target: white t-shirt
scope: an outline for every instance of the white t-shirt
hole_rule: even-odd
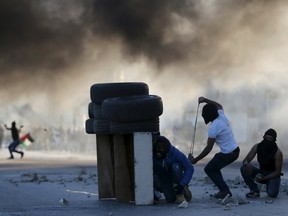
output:
[[[218,110],[218,112],[219,116],[212,122],[208,130],[208,137],[211,138],[215,138],[216,145],[217,144],[220,148],[222,153],[226,154],[230,153],[238,147],[238,146],[234,138],[233,132],[232,131],[229,125],[229,122],[224,113],[223,110]]]

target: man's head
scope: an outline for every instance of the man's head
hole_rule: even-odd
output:
[[[171,144],[170,142],[166,137],[162,136],[158,136],[155,142],[154,147],[154,151],[157,157],[161,159],[164,159],[167,155],[167,154],[169,151]]]
[[[218,111],[216,105],[209,103],[208,103],[203,107],[202,112],[202,116],[205,122],[205,124],[209,124],[208,123],[213,121],[214,120],[219,116]]]
[[[277,132],[273,129],[271,128],[267,130],[264,135],[263,138],[268,141],[274,142],[278,139],[276,139],[277,137]]]

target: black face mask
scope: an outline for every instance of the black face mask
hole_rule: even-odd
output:
[[[160,159],[164,159],[166,158],[169,151],[171,145],[169,140],[166,137],[162,136],[158,136],[155,144],[153,147],[153,150],[156,157]]]
[[[207,114],[203,113],[202,112],[202,116],[204,120],[205,124],[208,124],[211,120],[209,116]]]
[[[205,122],[205,124],[209,124],[208,123],[213,121],[219,116],[217,108],[214,104],[207,104],[203,107],[202,112],[202,116]]]
[[[156,157],[159,159],[165,159],[167,155],[167,153],[163,152],[156,152]]]
[[[267,141],[271,141],[275,142],[277,137],[277,133],[274,129],[270,128],[270,129],[266,131],[263,137],[263,139],[266,139]]]
[[[276,153],[278,149],[276,142],[272,141],[267,141],[266,139],[262,139],[264,140],[258,144],[257,151],[257,157],[260,164],[265,164],[263,165],[271,164],[271,161],[274,161],[274,158]]]

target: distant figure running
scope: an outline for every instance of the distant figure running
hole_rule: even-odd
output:
[[[14,120],[11,124],[11,128],[8,128],[6,124],[3,126],[5,126],[7,130],[11,130],[11,134],[13,141],[8,147],[10,154],[10,158],[8,159],[14,159],[13,152],[15,152],[21,155],[21,159],[22,157],[23,159],[24,153],[21,151],[16,150],[16,149],[20,143],[19,136],[19,132],[20,134],[21,129],[23,126],[21,125],[19,130],[16,126],[16,122]]]

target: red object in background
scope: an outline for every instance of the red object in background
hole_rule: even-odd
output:
[[[21,141],[19,142],[24,142],[25,140],[26,139],[27,139],[32,142],[34,142],[34,140],[30,135],[30,133],[28,133],[24,135],[19,139]]]

